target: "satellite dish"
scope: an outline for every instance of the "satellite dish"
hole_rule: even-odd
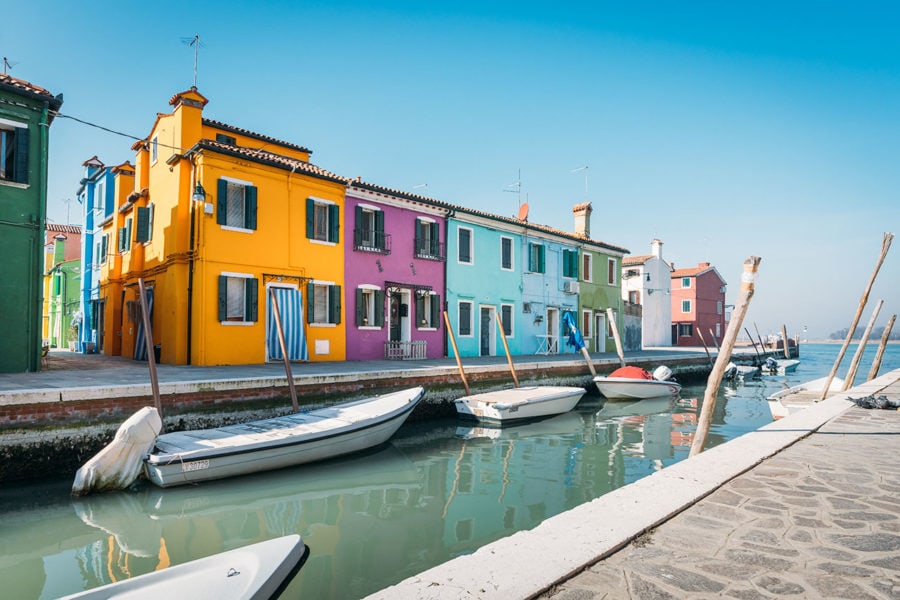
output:
[[[529,206],[527,202],[521,205],[518,212],[518,219],[522,221],[527,221],[528,214],[529,210]]]

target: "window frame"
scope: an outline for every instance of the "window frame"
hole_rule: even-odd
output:
[[[251,274],[231,272],[221,272],[219,276],[218,293],[217,299],[218,303],[218,320],[221,325],[230,326],[250,326],[258,322],[259,280]],[[243,307],[241,318],[233,318],[237,315],[232,316],[229,305],[232,299],[229,295],[229,285],[238,281],[242,281]]]
[[[607,276],[607,285],[613,286],[617,285],[618,279],[618,263],[616,259],[611,257],[607,257],[607,267],[608,271]]]
[[[474,337],[474,302],[469,300],[459,300],[457,303],[457,321],[460,337],[470,338]],[[463,306],[468,306],[468,318],[464,323],[462,311]]]
[[[514,333],[515,331],[515,304],[511,303],[505,303],[501,302],[499,312],[503,327],[505,337],[511,339],[515,337]]]
[[[500,268],[504,271],[514,271],[514,240],[512,237],[500,235]]]
[[[579,263],[577,250],[571,249],[563,248],[561,256],[562,256],[562,277],[567,278],[576,279],[577,281],[579,274]]]
[[[546,251],[543,243],[529,242],[529,272],[534,273],[546,273]]]
[[[592,273],[593,263],[593,255],[588,252],[582,253],[581,267],[582,271],[581,276],[582,276],[582,280],[589,283],[593,281]]]
[[[156,163],[158,160],[158,135],[152,138],[150,144],[150,153],[151,165]]]
[[[689,299],[682,299],[681,304],[681,314],[691,314],[692,310],[692,301]]]
[[[338,204],[332,201],[312,196],[308,196],[306,204],[307,213],[306,216],[306,235],[308,240],[312,243],[331,245],[338,245],[340,234],[340,208]],[[320,211],[324,211],[326,221],[324,225],[325,231],[324,238],[320,237],[320,232],[317,231],[318,222],[317,217]]]
[[[693,337],[693,323],[678,323],[678,337]]]
[[[692,277],[681,277],[681,289],[689,289],[692,287],[691,282]]]
[[[0,174],[0,184],[13,184],[25,186],[29,186],[29,146],[30,142],[28,125],[16,121],[0,118],[0,169],[4,170],[4,174]]]
[[[356,290],[356,325],[358,329],[369,330],[378,330],[383,329],[385,320],[384,317],[385,293],[379,286],[370,284],[360,284]]]
[[[341,287],[333,282],[313,280],[307,284],[306,322],[313,327],[335,327],[341,323],[341,312],[342,308]],[[316,293],[323,290],[325,294],[324,319],[320,319],[318,315]]]
[[[218,225],[224,230],[245,233],[253,233],[257,228],[258,189],[251,182],[230,177],[224,176],[217,179],[217,211],[216,220]],[[243,193],[242,224],[239,225],[229,222],[230,206],[233,199],[229,191],[235,187],[241,187]]]
[[[435,330],[439,328],[440,324],[440,295],[432,291],[425,293],[417,293],[415,299],[415,306],[416,312],[414,316],[414,325],[417,330]]]
[[[459,264],[474,265],[475,260],[474,253],[474,228],[459,226],[457,229],[457,261]],[[463,254],[462,233],[465,232],[468,234],[468,243],[466,244],[468,253],[467,260],[464,260]]]

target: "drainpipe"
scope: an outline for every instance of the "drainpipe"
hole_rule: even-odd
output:
[[[189,254],[189,264],[187,294],[187,315],[186,332],[187,336],[186,345],[186,365],[192,365],[192,322],[194,263],[195,225],[195,203],[193,199],[193,191],[195,188],[197,179],[195,157],[191,154],[191,168],[192,179],[189,191],[190,215]]]
[[[39,202],[37,219],[33,224],[36,228],[34,232],[35,238],[34,249],[31,257],[30,272],[35,273],[43,270],[36,267],[41,264],[43,246],[39,243],[46,224],[47,184],[47,168],[49,118],[49,102],[45,100],[42,104],[41,115],[39,126],[40,133]],[[41,364],[40,356],[41,346],[38,342],[42,333],[39,319],[32,319],[32,327],[36,321],[40,329],[29,337],[27,351],[29,371],[38,371]],[[37,302],[32,306],[43,306],[43,291],[39,280],[35,288],[35,277],[30,277],[28,298],[36,298]]]
[[[449,250],[449,219],[455,215],[455,211],[448,209],[445,216],[444,230],[445,248],[444,275],[444,310],[448,315],[446,326],[449,322],[448,281],[447,275],[449,258],[448,254]],[[445,331],[443,338],[443,357],[449,357],[448,344],[449,331]]]

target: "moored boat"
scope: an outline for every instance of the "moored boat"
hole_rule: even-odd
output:
[[[819,400],[829,377],[823,377],[817,379],[780,390],[767,397],[770,410],[774,419],[782,418],[805,408]],[[842,378],[833,377],[828,389],[829,393],[837,392],[843,389],[844,382]]]
[[[166,487],[236,476],[323,460],[375,447],[387,441],[404,422],[425,394],[421,386],[357,401],[279,417],[210,429],[168,433],[159,436],[144,463],[144,474],[156,485]]]
[[[167,598],[189,598],[197,600],[228,598],[238,600],[265,600],[278,597],[300,569],[309,555],[309,549],[304,543],[300,535],[292,534],[220,553],[116,582],[64,597],[64,600],[92,600],[125,598],[137,600]]]
[[[653,374],[641,368],[632,366],[627,366],[617,369],[607,376],[597,376],[593,379],[599,391],[608,399],[626,399],[633,400],[677,395],[681,389],[681,385],[670,378],[671,370],[663,366],[657,368]]]
[[[529,386],[505,389],[462,397],[454,401],[457,412],[462,418],[473,418],[480,421],[495,423],[505,423],[560,414],[572,410],[586,392],[585,388],[557,386]]]
[[[792,373],[796,370],[800,363],[800,361],[795,359],[776,359],[769,357],[761,368],[764,373],[775,375],[783,375]]]

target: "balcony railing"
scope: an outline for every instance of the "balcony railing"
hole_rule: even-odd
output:
[[[385,342],[385,359],[392,360],[412,360],[425,359],[427,356],[427,341],[423,340],[418,340],[414,341],[389,341]]]
[[[415,257],[423,259],[441,261],[445,261],[445,245],[434,239],[420,238],[415,238]]]
[[[387,255],[391,253],[391,235],[380,231],[373,231],[369,229],[354,229],[354,249],[358,251],[373,252]]]

